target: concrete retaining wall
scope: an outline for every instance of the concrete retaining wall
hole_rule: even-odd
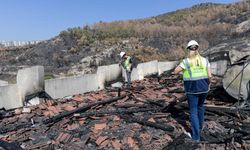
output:
[[[19,96],[17,90],[18,92],[18,88],[16,84],[13,85],[1,86],[0,87],[0,108],[10,109],[20,107],[24,106],[23,105],[23,103]]]
[[[87,92],[94,91],[98,89],[98,76],[95,74],[88,74],[84,75],[75,77],[71,77],[56,79],[45,80],[45,92],[47,92],[53,99],[62,98],[64,97],[73,95]]]
[[[154,74],[157,74],[158,72],[158,62],[156,59],[155,61],[145,62],[147,63],[142,63],[137,65],[137,69],[139,78],[141,80],[146,76]]]
[[[8,85],[8,82],[6,81],[0,80],[0,86],[4,86]]]
[[[44,67],[42,66],[35,66],[33,67],[27,68],[19,70],[17,74],[17,83],[19,95],[22,100],[24,100],[26,95],[32,94],[41,91],[43,91],[44,87]]]
[[[123,68],[117,64],[112,64],[114,65],[103,66],[99,66],[97,70],[98,82],[100,83],[98,84],[100,89],[103,89],[106,81],[107,82],[108,82],[116,80],[121,77],[122,72],[121,68]]]
[[[131,75],[131,79],[132,81],[137,80],[141,80],[145,78],[143,77],[154,74],[159,74],[159,75],[166,71],[168,71],[174,68],[178,62],[178,61],[159,62],[157,60],[148,62],[144,63],[141,63],[137,65],[137,68],[133,68]],[[127,81],[126,73],[124,69],[122,69],[122,74],[123,78]]]
[[[0,101],[1,107],[6,107],[6,109],[21,107],[23,103],[25,96],[41,91],[45,90],[53,99],[61,98],[77,94],[93,91],[104,88],[105,82],[115,81],[121,77],[121,72],[126,79],[125,71],[117,64],[106,66],[102,66],[98,67],[96,74],[89,74],[78,76],[63,78],[47,80],[44,81],[44,68],[41,66],[37,66],[20,70],[18,71],[17,80],[17,85],[2,86],[0,90]],[[131,80],[142,80],[146,76],[154,74],[160,74],[171,69],[175,66],[177,62],[159,62],[157,60],[148,62],[139,64],[138,63],[137,68],[132,69]]]
[[[178,61],[168,61],[164,62],[158,62],[158,73],[159,75],[165,72],[166,71],[168,71],[174,68],[178,63]]]

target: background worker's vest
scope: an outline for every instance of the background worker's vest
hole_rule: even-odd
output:
[[[199,65],[193,65],[191,66],[187,58],[183,60],[184,66],[185,64],[185,68],[183,71],[183,77],[185,92],[188,94],[193,94],[206,93],[210,90],[209,89],[208,70],[208,61],[204,57],[200,57],[201,59],[201,64]]]
[[[128,56],[126,60],[125,60],[123,64],[125,65],[123,65],[126,70],[128,71],[132,71],[132,62],[130,61],[132,61],[130,56]]]

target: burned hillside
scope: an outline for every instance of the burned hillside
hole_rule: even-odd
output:
[[[131,20],[127,21],[101,22],[88,26],[70,28],[62,32],[57,36],[51,39],[41,42],[32,48],[17,49],[13,51],[7,50],[0,50],[1,63],[0,74],[1,79],[11,81],[14,77],[18,69],[34,65],[40,65],[45,66],[46,74],[46,78],[53,78],[56,76],[69,76],[78,74],[91,73],[96,71],[97,66],[113,64],[118,62],[118,55],[120,51],[126,51],[129,55],[133,55],[138,62],[144,62],[152,60],[177,60],[185,56],[185,43],[191,39],[196,39],[200,44],[203,51],[216,46],[222,43],[228,43],[240,38],[249,38],[249,19],[250,1],[241,1],[241,2],[229,4],[215,4],[207,3],[194,6],[189,8],[144,19]]]
[[[250,128],[249,108],[239,109],[234,105],[237,101],[226,94],[222,87],[220,78],[214,78],[212,86],[205,104],[206,108],[205,117],[205,122],[200,143],[194,142],[184,133],[190,132],[189,115],[185,94],[184,94],[182,82],[179,76],[163,75],[157,78],[150,77],[140,81],[134,81],[132,89],[128,89],[124,87],[120,89],[108,87],[104,90],[76,95],[61,99],[45,99],[44,102],[36,106],[29,106],[8,111],[1,110],[0,148],[9,149],[107,149],[173,149],[250,149],[249,127]]]

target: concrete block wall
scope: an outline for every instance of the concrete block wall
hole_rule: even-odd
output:
[[[137,68],[133,68],[132,72],[131,73],[131,81],[137,80],[141,80],[139,78],[138,69]],[[122,68],[122,77],[123,77],[126,82],[127,80],[126,72],[124,68]]]
[[[117,64],[112,64],[114,65],[103,66],[99,66],[97,70],[97,74],[98,78],[99,86],[100,89],[104,89],[105,82],[108,82],[116,80],[120,77],[121,77],[122,71],[122,67]]]
[[[138,77],[139,75],[139,80],[142,80],[145,76],[155,74],[159,73],[158,72],[158,61],[156,60],[148,62],[144,63],[141,63],[137,65]]]
[[[99,83],[98,82],[98,76],[95,74],[87,74],[80,76],[76,76],[64,78],[60,78],[56,79],[45,80],[45,92],[49,94],[53,99],[62,98],[64,97],[82,93],[93,91],[97,90],[98,88]]]
[[[32,67],[19,70],[17,74],[17,84],[11,85],[13,84],[2,86],[0,86],[0,108],[4,107],[5,109],[9,109],[13,108],[22,107],[25,99],[25,96],[41,91],[43,91],[44,87],[44,70],[43,66],[36,66]]]
[[[0,80],[0,86],[4,86],[8,85],[8,82],[6,81]]]
[[[11,85],[1,86],[0,87],[0,108],[10,109],[14,108],[21,107],[23,106],[23,102],[22,101],[19,97],[18,90],[18,86],[15,84],[9,84]]]
[[[144,77],[149,75],[156,74],[160,75],[161,74],[164,72],[172,69],[177,65],[178,61],[173,61],[159,62],[156,60],[154,61],[147,62],[145,63],[141,63],[137,65],[137,68],[133,68],[131,75],[131,79],[132,81],[136,80],[140,80],[144,79]],[[122,69],[122,73],[123,77],[127,81],[126,73],[124,69]]]
[[[117,64],[112,64],[114,65],[102,66],[98,67],[96,74],[87,74],[80,76],[76,76],[64,78],[52,79],[44,81],[44,68],[41,66],[37,66],[20,70],[18,71],[17,80],[17,84],[15,85],[1,86],[0,101],[0,107],[6,107],[7,109],[19,107],[23,106],[23,102],[26,96],[37,92],[45,90],[46,93],[50,95],[53,99],[62,98],[68,96],[74,95],[97,90],[99,89],[103,89],[106,82],[114,81],[121,77],[122,72],[124,77],[126,78],[124,70],[122,71],[122,67]],[[138,64],[137,68],[133,68],[131,79],[134,80],[140,80],[144,78],[144,77],[148,75],[161,73],[168,70],[172,69],[174,62],[165,62],[151,61],[144,63]]]
[[[44,67],[42,66],[36,66],[28,68],[18,70],[17,77],[17,83],[19,95],[22,100],[24,100],[26,95],[32,94],[41,91],[43,91],[44,87]]]
[[[164,62],[158,62],[158,73],[159,75],[165,72],[166,71],[168,71],[174,68],[175,68],[175,66],[180,62],[176,61],[168,61]]]

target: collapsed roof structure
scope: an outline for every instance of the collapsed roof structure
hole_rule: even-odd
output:
[[[249,130],[250,126],[249,109],[239,109],[233,106],[236,101],[224,92],[220,78],[215,78],[206,102],[205,123],[202,135],[202,141],[199,143],[193,142],[185,133],[190,131],[189,117],[186,99],[179,76],[174,76],[166,73],[158,77],[150,77],[140,81],[134,81],[132,89],[107,87],[103,90],[81,94],[55,100],[47,99],[42,104],[6,111],[1,111],[0,147],[7,149],[107,149],[201,149],[199,148],[208,149],[216,148],[231,149],[246,149],[250,148],[250,135]]]

